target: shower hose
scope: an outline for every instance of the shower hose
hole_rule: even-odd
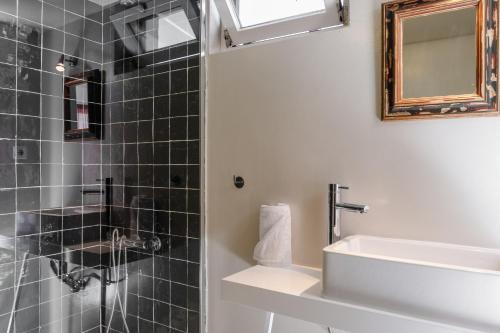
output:
[[[127,252],[125,249],[125,260],[124,264],[125,270],[125,288],[124,305],[123,305],[120,294],[119,289],[119,283],[116,284],[111,314],[109,320],[106,330],[106,333],[109,333],[116,305],[117,299],[123,321],[125,330],[126,333],[130,333],[130,331],[126,319],[127,308],[128,280],[127,257]],[[118,229],[114,229],[112,236],[112,260],[114,275],[116,281],[120,281],[120,272],[121,254],[123,246],[123,243],[126,237],[123,234],[120,238]],[[118,257],[116,262],[115,245],[118,244]]]

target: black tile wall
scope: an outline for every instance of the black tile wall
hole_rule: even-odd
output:
[[[130,8],[116,3],[103,8],[91,0],[2,0],[0,7],[0,327],[7,327],[11,321],[17,332],[102,332],[111,319],[112,332],[124,332],[122,317],[111,312],[114,289],[91,277],[83,291],[71,290],[61,278],[66,271],[77,277],[103,276],[111,256],[99,251],[92,253],[96,246],[107,240],[115,227],[128,236],[148,239],[157,235],[164,246],[157,252],[128,249],[128,301],[127,324],[131,332],[199,332],[200,212],[200,130],[199,91],[200,28],[199,0],[163,0],[139,1],[144,17],[130,16]],[[64,80],[94,69],[103,69],[103,100],[95,101],[104,108],[102,140],[78,140],[64,141]],[[157,40],[161,32],[158,17],[184,10],[197,39],[165,47],[151,46],[151,40]],[[76,59],[61,73],[54,67],[62,59]],[[20,291],[14,316],[10,315],[16,288]],[[112,179],[112,187],[102,185],[105,178]]]
[[[184,11],[196,36],[200,35],[199,1],[183,0],[141,1],[144,18],[120,4],[105,8],[103,17],[104,67],[107,72],[105,111],[105,132],[110,134],[103,144],[103,174],[113,179],[113,200],[110,227],[102,230],[103,237],[117,227],[129,236],[139,235],[143,237],[159,236],[163,243],[163,249],[155,253],[148,252],[140,253],[140,260],[128,264],[129,283],[127,324],[138,332],[200,332],[199,318],[200,226],[200,134],[199,85],[200,45],[199,38],[162,48],[154,47],[151,51],[133,52],[130,48],[131,40],[139,44],[147,34],[159,36],[157,21],[153,30],[149,31],[144,19],[147,15],[159,17],[180,10]],[[122,333],[123,324],[116,313],[111,320],[111,328]],[[103,326],[110,321],[112,300],[106,299],[107,309]],[[122,35],[127,36],[124,44]]]
[[[102,69],[102,8],[89,0],[1,0],[0,5],[0,259],[0,327],[7,331],[10,322],[15,333],[30,332],[90,332],[101,327],[101,283],[92,277],[83,292],[74,292],[60,279],[62,272],[72,272],[73,276],[88,276],[92,273],[100,273],[100,261],[83,267],[82,249],[87,248],[87,242],[100,241],[101,214],[83,213],[88,207],[100,208],[102,204],[100,195],[89,198],[80,191],[83,187],[101,190],[101,143],[80,141],[68,143],[64,141],[63,104],[65,97],[63,93],[64,77],[92,69]],[[67,59],[77,57],[77,66],[67,66],[66,73],[57,72],[56,65],[62,56]],[[14,315],[9,314],[15,300]],[[19,296],[14,300],[16,289]]]

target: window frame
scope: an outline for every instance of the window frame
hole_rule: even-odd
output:
[[[214,0],[217,9],[224,29],[224,36],[226,47],[234,47],[291,36],[303,33],[342,27],[348,24],[348,16],[349,0],[325,0],[325,10],[306,14],[246,27],[242,27],[239,19],[231,0]]]

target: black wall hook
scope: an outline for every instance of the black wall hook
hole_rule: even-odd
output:
[[[243,177],[234,175],[233,178],[234,184],[236,188],[241,189],[245,186],[245,181]]]

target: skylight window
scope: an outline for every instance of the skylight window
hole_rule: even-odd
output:
[[[242,27],[248,27],[294,17],[325,11],[325,0],[275,0],[271,1],[267,0],[232,0],[239,20]]]
[[[232,47],[246,45],[258,42],[273,40],[279,38],[303,34],[309,32],[345,26],[348,21],[348,10],[349,0],[214,0],[222,22],[226,47]]]
[[[184,10],[178,10],[170,13],[162,14],[158,14],[158,48],[162,48],[197,39],[196,36],[186,15]]]

